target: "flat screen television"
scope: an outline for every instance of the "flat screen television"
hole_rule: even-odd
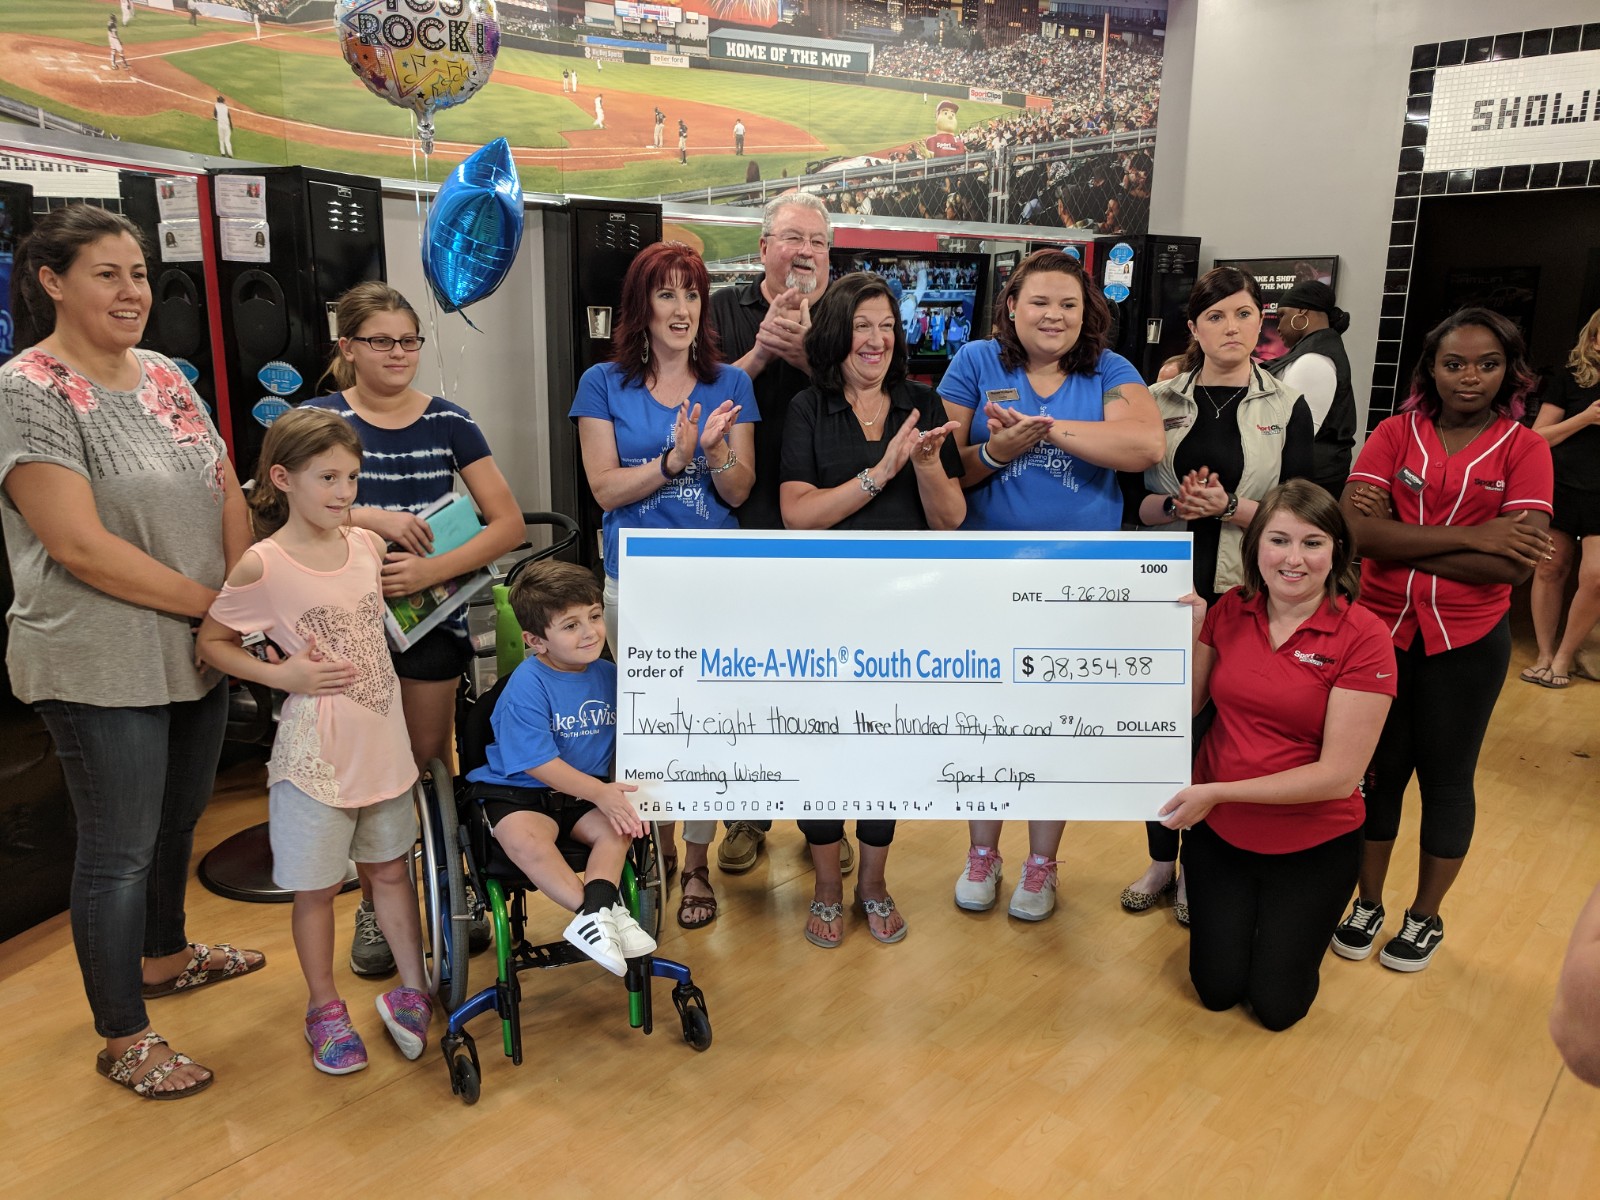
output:
[[[830,255],[831,279],[851,272],[866,271],[883,277],[895,297],[906,334],[909,365],[913,372],[942,374],[943,368],[961,347],[973,339],[989,336],[988,292],[989,255],[951,252],[836,249]]]
[[[0,182],[0,364],[12,357],[16,351],[14,336],[14,325],[10,308],[10,288],[16,245],[32,228],[32,188],[25,184]]]

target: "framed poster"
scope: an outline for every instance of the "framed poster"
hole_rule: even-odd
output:
[[[1215,259],[1212,267],[1233,267],[1247,272],[1256,278],[1262,294],[1263,304],[1263,320],[1260,338],[1253,357],[1258,361],[1269,361],[1284,354],[1287,350],[1277,332],[1277,307],[1281,297],[1299,282],[1318,281],[1336,289],[1338,257],[1331,255],[1269,258]]]

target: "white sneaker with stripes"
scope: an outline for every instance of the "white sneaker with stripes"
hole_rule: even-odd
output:
[[[623,976],[627,968],[620,937],[610,908],[593,913],[577,913],[564,931],[563,939],[615,975]]]

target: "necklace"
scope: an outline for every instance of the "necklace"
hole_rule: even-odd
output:
[[[1210,393],[1214,390],[1210,385],[1202,385],[1207,387],[1208,394],[1206,398],[1213,408],[1216,418],[1220,419],[1225,409],[1230,405],[1243,398],[1248,393],[1248,384],[1238,387],[1233,394],[1228,397],[1219,404]]]
[[[846,398],[858,420],[866,428],[873,428],[886,412],[888,397],[884,395],[876,415],[870,421],[862,416],[854,401],[847,395]]]
[[[1445,435],[1445,429],[1439,421],[1435,420],[1436,431],[1448,457],[1465,450],[1481,434],[1494,419],[1496,415],[1491,407],[1485,418],[1466,440],[1455,449],[1451,449]]]

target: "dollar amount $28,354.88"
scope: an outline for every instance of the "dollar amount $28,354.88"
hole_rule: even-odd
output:
[[[1153,655],[1062,654],[1038,652],[1021,654],[1016,667],[1022,679],[1046,683],[1059,682],[1113,681],[1148,682],[1156,668]]]

